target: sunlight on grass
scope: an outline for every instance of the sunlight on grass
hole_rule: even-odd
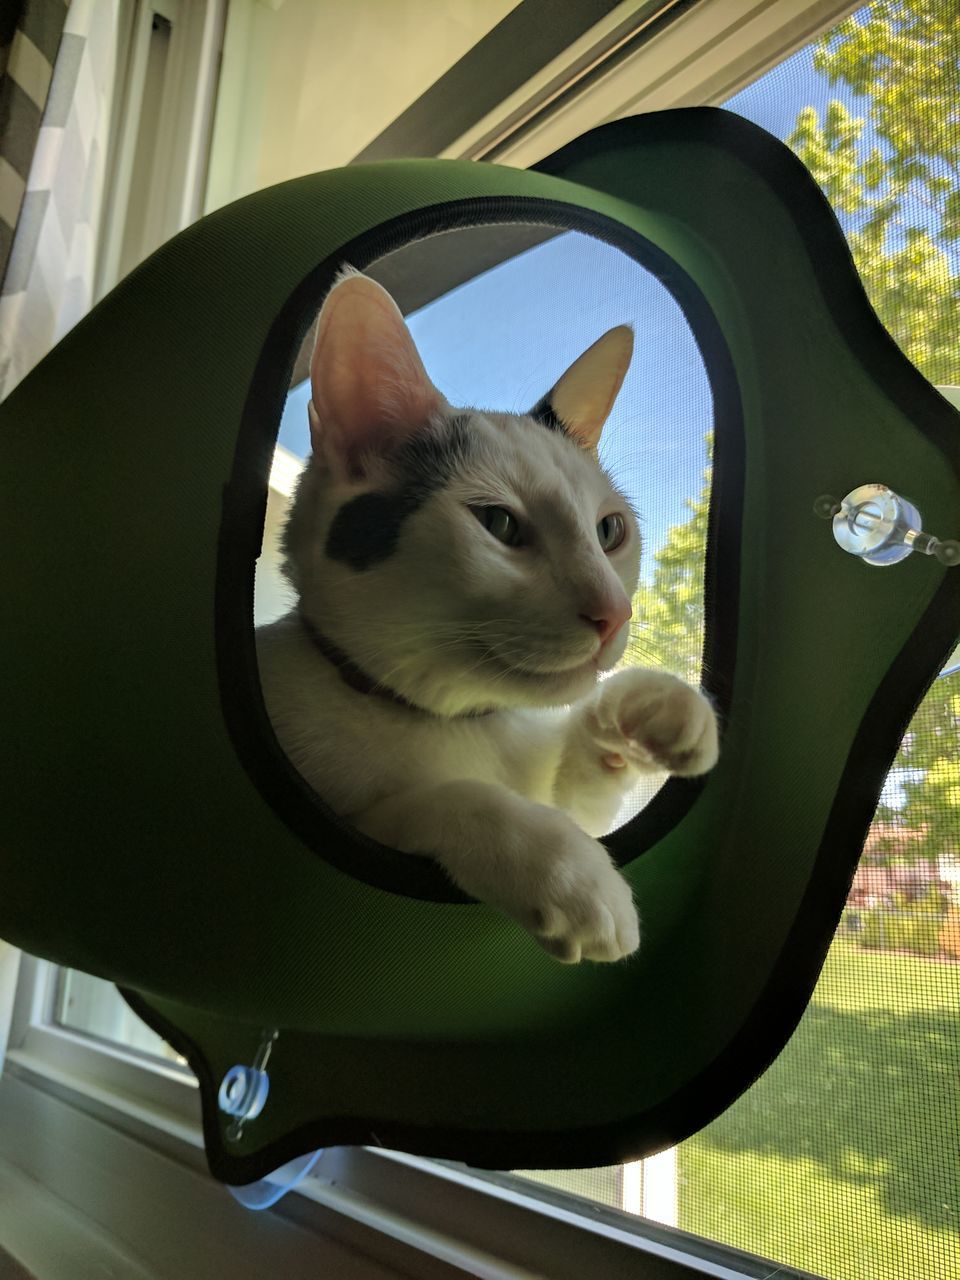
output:
[[[790,1043],[763,1078],[716,1122],[679,1148],[680,1227],[798,1267],[845,1280],[902,1280],[902,1276],[953,1276],[960,1251],[960,1174],[950,1149],[960,1126],[960,967],[909,956],[867,953],[843,941],[833,946],[812,1003]]]

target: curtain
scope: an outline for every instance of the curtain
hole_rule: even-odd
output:
[[[5,266],[0,294],[0,398],[4,397],[93,304],[97,232],[104,192],[108,139],[117,64],[118,0],[73,0],[68,9],[62,0],[24,0],[12,36],[0,94],[0,200],[0,234],[9,251],[0,258],[0,271]],[[27,146],[27,126],[16,122],[12,107],[18,103],[20,120],[32,120],[35,145]],[[22,196],[15,209],[17,181]],[[44,102],[37,101],[45,85]],[[59,20],[61,32],[52,34]]]
[[[14,0],[0,4],[0,279],[4,275],[21,207],[67,12],[66,0]]]

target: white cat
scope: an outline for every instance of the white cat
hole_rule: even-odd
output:
[[[717,725],[711,705],[700,692],[664,672],[630,668],[597,682],[625,651],[641,543],[631,507],[596,461],[597,442],[632,356],[630,328],[613,328],[583,353],[529,416],[451,408],[430,381],[395,303],[379,285],[360,274],[341,275],[322,307],[311,368],[311,458],[299,482],[284,538],[285,571],[298,594],[299,608],[256,632],[264,699],[280,745],[308,783],[356,828],[388,846],[433,857],[463,890],[514,917],[557,960],[615,961],[639,946],[639,923],[630,888],[594,835],[604,834],[639,770],[701,774],[717,759]]]

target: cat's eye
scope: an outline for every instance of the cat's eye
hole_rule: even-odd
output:
[[[609,552],[614,550],[622,544],[626,536],[626,523],[624,517],[619,513],[611,513],[600,520],[597,525],[597,533],[600,546],[604,552]]]
[[[524,539],[517,519],[505,508],[498,506],[484,506],[478,505],[470,507],[471,512],[490,534],[499,541],[510,547],[522,545]]]

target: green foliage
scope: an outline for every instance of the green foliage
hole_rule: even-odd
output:
[[[688,520],[671,528],[666,542],[655,558],[656,568],[650,585],[641,584],[634,602],[634,615],[638,620],[627,655],[630,662],[663,667],[694,682],[699,683],[704,621],[703,602],[703,585],[710,489],[710,472],[708,468],[700,495],[695,501],[685,502],[690,514]]]
[[[960,842],[960,761],[957,756],[960,739],[960,695],[957,691],[958,680],[936,681],[926,696],[900,749],[895,765],[924,772],[919,779],[903,783],[907,799],[903,815],[905,823],[922,834],[915,849],[918,856],[934,859],[945,853],[955,853]]]
[[[875,0],[875,4],[838,24],[818,42],[813,58],[816,69],[866,99],[867,117],[854,116],[842,101],[832,100],[822,118],[812,106],[802,110],[789,141],[843,217],[853,256],[875,310],[904,351],[933,383],[960,383],[960,349],[956,340],[960,281],[947,250],[960,240],[960,131],[957,127],[956,104],[960,96],[960,60],[957,55],[956,16],[945,3],[935,7],[924,0]],[[876,142],[865,143],[868,122]]]
[[[956,8],[948,3],[932,4],[927,0],[874,0],[870,7],[840,22],[816,44],[813,66],[833,82],[843,81],[856,93],[870,97],[872,123],[889,150],[888,179],[898,189],[904,189],[912,182],[919,181],[934,198],[940,198],[949,181],[942,169],[950,169],[955,177],[960,167],[960,138],[956,126],[955,104],[960,96],[960,65],[956,58]],[[941,168],[930,166],[939,160]]]
[[[894,893],[892,903],[879,905],[859,911],[860,927],[857,937],[861,946],[871,950],[903,951],[930,957],[939,955],[941,951],[940,935],[946,909],[946,900],[938,885],[932,884],[916,899],[911,901],[902,893]]]
[[[878,0],[828,31],[815,45],[814,66],[834,84],[845,86],[863,99],[865,115],[855,115],[842,101],[833,100],[822,115],[811,105],[801,110],[788,142],[812,172],[844,223],[853,257],[874,310],[909,358],[934,383],[960,384],[960,278],[954,266],[960,241],[960,131],[956,107],[960,97],[960,19],[954,5],[916,0]],[[698,680],[703,628],[702,587],[709,498],[709,472],[702,493],[688,504],[690,518],[673,528],[657,559],[652,583],[637,594],[635,614],[639,620],[631,656]],[[960,701],[953,681],[934,684],[903,744],[896,766],[925,770],[923,781],[906,784],[910,802],[901,818],[924,835],[914,848],[916,856],[934,858],[960,845],[960,766],[956,762],[960,732]]]
[[[943,1141],[957,1106],[956,990],[949,967],[894,950],[930,957],[960,946],[960,910],[945,913],[941,891],[932,884],[916,904],[860,911],[859,945],[834,945],[813,1002],[788,1046],[764,1076],[718,1120],[680,1148],[681,1228],[820,1274],[898,1280],[905,1274],[940,1276],[956,1257],[960,1165]],[[952,263],[960,236],[960,21],[955,3],[926,4],[918,0],[879,0],[823,35],[814,52],[817,69],[867,98],[863,120],[837,101],[821,117],[811,106],[800,113],[790,141],[820,182],[847,228],[851,249],[872,305],[894,338],[930,381],[960,384],[960,284]],[[934,683],[905,739],[897,764],[926,772],[921,781],[907,785],[910,800],[900,819],[924,834],[915,846],[899,841],[899,858],[956,852],[960,841],[960,698],[956,679]],[[705,532],[703,494],[690,521]],[[814,1228],[802,1207],[816,1205]]]
[[[885,942],[885,936],[883,927],[885,914],[880,908],[871,908],[861,913],[861,926],[859,936],[860,943],[864,948],[877,950],[883,949]]]
[[[932,885],[921,902],[921,907],[916,917],[915,940],[915,948],[918,954],[931,957],[940,954],[941,948],[940,937],[945,911],[945,901],[941,892]]]

